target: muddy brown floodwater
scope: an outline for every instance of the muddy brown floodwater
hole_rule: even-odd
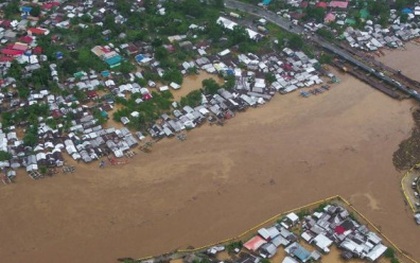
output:
[[[139,257],[158,254],[178,248],[196,247],[228,238],[236,235],[277,213],[303,205],[319,199],[338,194],[349,200],[402,249],[419,261],[420,228],[415,225],[410,210],[404,203],[399,187],[401,175],[392,165],[392,155],[402,140],[409,136],[413,123],[411,112],[415,103],[411,101],[397,101],[348,76],[339,76],[342,82],[323,94],[305,99],[300,97],[297,92],[284,96],[279,95],[262,107],[239,114],[222,127],[206,125],[188,133],[188,139],[183,142],[173,139],[163,140],[154,146],[151,154],[140,153],[127,165],[98,169],[97,164],[77,166],[77,173],[34,181],[23,175],[19,175],[16,184],[0,187],[0,257],[2,262],[77,262],[115,262],[118,257]]]
[[[189,93],[194,90],[197,90],[202,88],[202,81],[206,79],[213,79],[219,84],[223,84],[224,82],[223,78],[221,78],[216,75],[207,73],[208,72],[203,71],[199,71],[199,73],[186,76],[183,81],[182,87],[178,90],[175,90],[171,89],[175,101],[180,101],[181,97],[185,96]]]

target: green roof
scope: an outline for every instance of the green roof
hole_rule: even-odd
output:
[[[360,10],[359,13],[361,18],[363,19],[367,19],[370,14],[368,10],[365,8],[364,8]]]
[[[116,56],[111,57],[107,59],[105,59],[105,61],[111,68],[116,66],[120,65],[121,61],[122,61],[122,57],[120,55],[116,55]]]
[[[72,75],[76,78],[80,78],[86,75],[86,73],[82,71],[80,71],[75,73]]]
[[[356,24],[356,20],[351,18],[347,18],[345,21],[345,23],[351,25],[355,25]]]

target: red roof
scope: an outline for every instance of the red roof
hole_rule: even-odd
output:
[[[28,44],[32,42],[33,40],[33,38],[29,36],[24,36],[20,38],[19,37],[19,41],[26,43],[28,43]]]
[[[148,93],[143,95],[143,100],[150,100],[152,98],[151,94]]]
[[[257,251],[259,247],[260,247],[264,244],[268,242],[263,239],[263,238],[257,235],[258,236],[256,236],[252,238],[244,244],[244,247],[251,251]]]
[[[346,9],[348,5],[348,2],[346,1],[331,1],[329,4],[330,7],[335,8],[339,8]]]
[[[12,57],[4,56],[0,56],[0,62],[10,62],[14,60],[14,58]],[[0,84],[2,84],[1,81],[3,80],[0,80]]]
[[[23,43],[18,43],[18,42],[14,44],[12,48],[12,49],[16,50],[25,51],[28,49],[28,45]]]
[[[345,232],[345,228],[342,226],[336,226],[335,229],[335,233],[339,234],[340,235],[344,233]]]
[[[9,49],[5,48],[7,49],[2,49],[0,52],[5,55],[10,56],[18,56],[23,54],[24,52],[25,51],[17,50]]]
[[[33,33],[31,34],[40,35],[44,35],[46,31],[45,29],[37,28],[29,28],[28,31],[29,32]]]
[[[60,112],[60,111],[56,109],[57,110],[53,110],[51,113],[52,117],[54,118],[58,118],[64,115]]]
[[[319,2],[314,6],[322,8],[327,8],[328,6],[329,5],[325,2]]]
[[[33,53],[37,55],[42,54],[43,50],[42,47],[38,46],[33,49]]]
[[[9,20],[5,20],[1,22],[0,25],[4,27],[9,28],[11,25],[11,21]]]
[[[86,94],[90,99],[98,97],[98,95],[96,91],[87,91]]]

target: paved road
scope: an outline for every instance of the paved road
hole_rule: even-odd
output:
[[[417,94],[417,92],[409,89],[404,85],[397,82],[393,79],[388,76],[381,73],[374,69],[370,66],[359,60],[355,58],[348,52],[336,46],[331,44],[327,41],[316,35],[311,37],[311,40],[317,44],[358,67],[373,75],[392,86],[402,91],[420,101],[420,94]],[[277,25],[287,31],[291,33],[300,34],[304,32],[304,28],[301,26],[292,24],[288,19],[281,17],[274,13],[258,6],[248,4],[234,0],[225,0],[225,4],[227,8],[240,10],[240,11],[264,18],[269,21]]]

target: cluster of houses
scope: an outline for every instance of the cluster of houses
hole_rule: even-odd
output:
[[[304,12],[293,11],[295,10],[304,9],[310,6],[325,9],[325,16],[322,23],[309,22],[304,25],[305,29],[313,32],[329,24],[335,24],[346,28],[344,33],[339,37],[346,40],[351,47],[369,51],[375,51],[382,47],[386,47],[395,48],[403,46],[403,41],[408,41],[420,36],[420,25],[419,21],[420,11],[420,2],[411,8],[407,7],[401,10],[390,9],[389,21],[391,25],[385,28],[371,20],[369,20],[370,16],[368,9],[364,7],[358,11],[358,15],[364,23],[363,29],[354,29],[353,26],[357,23],[354,17],[349,16],[348,12],[351,7],[349,1],[315,1],[293,0],[289,0],[285,2],[293,8],[280,10],[277,14],[289,19],[295,19],[296,22],[304,16]],[[404,14],[407,18],[406,21],[401,18]]]
[[[274,257],[278,253],[279,249],[283,249],[286,255],[281,262],[284,263],[301,263],[319,261],[330,252],[331,246],[335,245],[339,250],[343,259],[357,258],[371,262],[376,262],[385,252],[388,248],[382,242],[381,237],[353,219],[347,209],[339,205],[333,204],[329,204],[323,208],[301,218],[293,212],[288,214],[272,226],[262,228],[258,230],[257,234],[244,243],[242,248],[237,248],[233,251],[241,257],[233,261],[238,263],[253,262],[261,262],[262,259],[269,259]],[[208,255],[215,255],[224,249],[223,245],[210,248],[206,251]]]
[[[401,24],[396,24],[392,25],[388,28],[384,28],[378,24],[373,24],[372,21],[368,21],[365,27],[365,31],[363,31],[349,27],[347,28],[342,37],[346,40],[351,47],[360,49],[368,51],[375,51],[383,47],[395,48],[404,46],[404,41],[407,41],[416,38],[420,36],[420,28],[414,27],[409,23]]]
[[[311,59],[302,52],[285,48],[281,54],[275,53],[258,56],[252,53],[235,55],[229,50],[225,50],[216,55],[200,56],[194,61],[190,62],[197,68],[205,71],[209,73],[215,73],[227,76],[233,76],[235,79],[235,84],[232,90],[227,90],[223,88],[219,89],[216,94],[212,94],[202,95],[202,100],[200,105],[196,107],[185,106],[180,109],[176,103],[173,104],[174,108],[171,115],[163,114],[160,120],[148,130],[152,137],[159,138],[167,136],[169,137],[183,130],[195,128],[206,120],[223,120],[231,118],[239,111],[243,111],[250,107],[255,107],[266,103],[277,93],[288,93],[301,88],[309,87],[320,84],[324,82],[316,68],[320,65],[316,59]],[[275,80],[271,83],[268,83],[265,78],[266,74],[272,74]]]
[[[197,58],[182,62],[179,69],[184,75],[191,69],[224,76],[232,76],[235,80],[234,86],[230,91],[222,88],[215,94],[202,95],[202,103],[196,107],[185,106],[181,107],[174,101],[172,113],[162,115],[160,120],[150,127],[144,127],[153,138],[170,137],[184,130],[193,129],[208,120],[212,123],[219,123],[234,116],[237,112],[266,103],[278,92],[287,93],[302,87],[309,87],[323,82],[316,69],[319,65],[317,60],[308,58],[303,52],[296,52],[287,48],[282,52],[262,55],[248,54],[237,54],[236,50],[227,49],[211,55],[209,42],[204,41],[194,45],[188,40],[186,35],[176,35],[168,37],[169,43],[163,46],[169,52],[174,52],[176,47],[197,51]],[[13,127],[8,127],[0,137],[4,151],[11,153],[13,158],[0,164],[2,168],[11,170],[23,167],[29,173],[35,176],[40,167],[62,166],[64,162],[63,153],[78,161],[89,162],[111,154],[118,158],[144,138],[143,134],[137,131],[133,133],[126,129],[104,128],[93,115],[92,104],[81,105],[73,95],[59,96],[50,93],[47,88],[37,91],[31,91],[27,99],[17,98],[17,92],[2,93],[1,98],[11,109],[28,105],[46,103],[52,115],[44,121],[41,117],[38,134],[39,144],[33,147],[24,146]],[[5,75],[13,60],[25,65],[25,75],[40,68],[40,63],[48,61],[37,41],[40,36],[51,36],[51,41],[58,41],[59,37],[49,32],[55,28],[68,29],[72,18],[89,16],[92,22],[90,25],[80,24],[81,29],[90,26],[100,26],[106,14],[113,14],[116,23],[125,23],[125,18],[115,10],[113,1],[100,2],[84,1],[68,4],[61,1],[55,2],[40,2],[41,12],[49,14],[42,23],[38,23],[38,19],[30,15],[33,5],[21,5],[21,20],[0,20],[0,64],[1,76]],[[100,97],[97,92],[98,87],[106,87],[113,96],[124,97],[128,94],[140,93],[136,103],[141,103],[147,100],[153,99],[152,90],[165,92],[171,88],[175,90],[183,87],[174,81],[168,85],[158,84],[149,80],[146,86],[141,86],[137,80],[143,78],[142,72],[118,75],[109,71],[100,72],[77,72],[71,77],[60,81],[57,64],[49,63],[50,76],[60,88],[85,92],[89,101]],[[150,43],[135,41],[115,46],[111,43],[105,46],[96,46],[91,48],[91,52],[105,62],[111,69],[121,64],[123,54],[131,56],[142,66],[147,66],[162,77],[165,71],[154,57],[154,50]],[[93,103],[103,117],[108,117],[107,111],[112,110],[113,99],[110,99],[100,105]],[[16,88],[15,79],[7,77],[0,79],[0,87],[10,91]],[[227,28],[233,29],[236,23],[224,17],[219,17],[218,23]],[[125,126],[140,113],[134,111],[128,116],[122,116],[121,121]],[[70,114],[74,117],[70,124],[65,126],[58,120]],[[257,41],[261,34],[247,28],[250,38]],[[132,2],[132,10],[144,11],[138,2]],[[188,30],[204,30],[203,26],[192,24]],[[50,119],[57,120],[58,126],[53,128],[48,125]],[[270,73],[274,79],[269,82],[264,78]],[[101,34],[106,38],[110,30],[104,30]],[[62,52],[56,52],[57,59],[62,58]],[[159,14],[165,13],[165,9],[159,9]]]

